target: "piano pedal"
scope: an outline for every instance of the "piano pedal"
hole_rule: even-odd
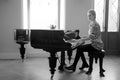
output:
[[[50,80],[53,80],[53,76],[54,76],[52,73]]]
[[[24,59],[22,59],[22,62],[24,62]]]
[[[71,63],[70,59],[69,61],[69,65]]]

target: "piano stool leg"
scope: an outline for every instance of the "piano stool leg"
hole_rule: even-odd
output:
[[[20,48],[20,52],[22,61],[24,61],[25,49],[24,44],[21,43],[20,45],[21,47]]]
[[[101,57],[100,56],[99,61],[100,72],[100,76],[102,77],[106,76],[104,74],[105,70],[103,68],[103,57]]]
[[[51,54],[49,58],[48,56],[49,61],[49,65],[51,74],[51,79],[52,79],[56,70],[55,69],[57,61],[57,56],[56,58],[55,53],[49,53]]]
[[[59,65],[58,70],[63,71],[64,71],[65,59],[65,51],[61,51],[61,58],[60,67]]]

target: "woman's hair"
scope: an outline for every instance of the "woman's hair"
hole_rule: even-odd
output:
[[[91,9],[88,11],[88,14],[92,14],[96,19],[96,14],[95,10]]]

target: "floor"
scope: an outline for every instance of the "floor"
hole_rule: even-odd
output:
[[[0,80],[50,80],[50,77],[51,75],[49,71],[48,59],[46,58],[28,58],[23,62],[19,59],[0,59]],[[80,60],[78,66],[77,64],[77,69],[74,73],[66,71],[62,72],[58,71],[57,68],[59,64],[59,60],[57,63],[56,71],[54,76],[53,79],[54,80],[119,80],[120,78],[120,56],[115,56],[111,55],[113,56],[105,56],[104,61],[104,69],[106,70],[105,75],[105,77],[100,77],[99,75],[99,71],[98,64],[94,64],[94,69],[92,74],[88,76],[84,73],[88,70],[86,69],[83,71],[78,70],[79,66],[81,66],[81,62]],[[68,64],[68,62],[66,59],[66,63]],[[71,64],[73,61],[72,59]]]

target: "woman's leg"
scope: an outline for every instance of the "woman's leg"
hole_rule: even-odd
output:
[[[73,63],[74,66],[76,66],[81,56],[83,57],[81,58],[83,62],[83,63],[87,63],[84,56],[83,52],[79,53],[76,53],[75,59]]]
[[[75,71],[76,69],[77,64],[80,58],[80,54],[77,53],[75,57],[75,59],[72,65],[68,67],[65,67],[66,69]]]
[[[83,63],[81,67],[78,69],[83,70],[85,68],[89,67],[84,55],[83,51],[80,55],[81,59]]]
[[[66,69],[75,71],[77,64],[80,58],[81,57],[83,64],[81,68],[79,69],[82,69],[86,67],[88,67],[88,66],[87,62],[83,53],[85,51],[90,51],[88,50],[92,48],[90,48],[91,46],[89,43],[88,45],[84,45],[80,46],[77,47],[77,52],[75,58],[75,59],[72,65],[68,67],[66,67]]]
[[[87,72],[85,73],[87,74],[91,74],[91,73],[93,69],[93,58],[92,53],[90,54],[89,52],[89,68]]]

